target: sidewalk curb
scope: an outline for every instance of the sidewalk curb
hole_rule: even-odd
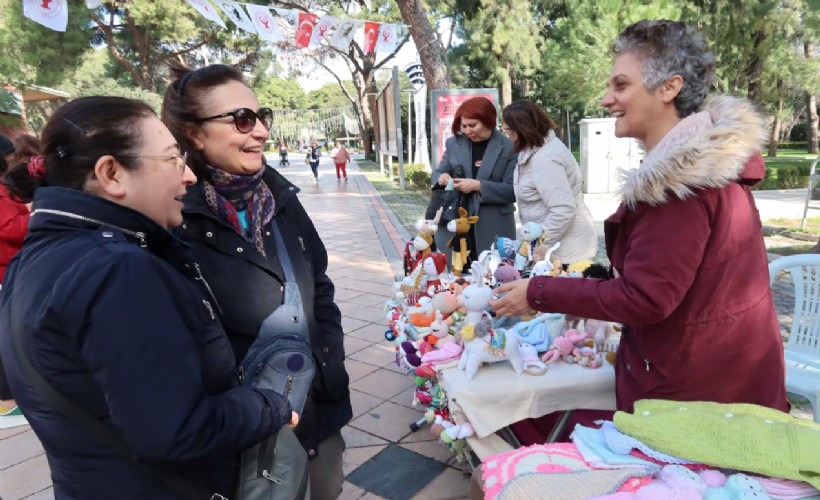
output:
[[[763,232],[764,236],[772,236],[776,235],[798,240],[810,242],[817,242],[819,236],[793,231],[787,228],[763,225]]]
[[[410,240],[410,235],[401,224],[389,206],[384,200],[380,192],[373,187],[366,175],[357,175],[355,177],[359,191],[372,202],[368,205],[368,213],[379,237],[382,248],[389,262],[394,274],[397,278],[404,275],[402,262],[405,243]],[[357,163],[362,159],[354,159],[355,170],[362,173]]]

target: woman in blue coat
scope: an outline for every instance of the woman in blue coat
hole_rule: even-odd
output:
[[[310,490],[313,500],[337,498],[342,491],[344,442],[340,430],[353,417],[345,365],[341,312],[334,301],[335,288],[327,273],[328,255],[321,239],[297,196],[298,188],[265,162],[263,152],[272,122],[272,110],[261,106],[253,92],[244,82],[239,71],[227,65],[211,65],[192,71],[182,67],[172,67],[173,82],[164,95],[162,118],[176,138],[190,153],[190,165],[201,181],[197,185],[188,187],[183,214],[186,220],[177,232],[189,244],[219,303],[219,314],[239,362],[262,330],[277,322],[286,287],[295,284],[305,313],[298,318],[287,318],[287,327],[302,326],[308,335],[317,368],[313,383],[295,432],[310,458]],[[283,264],[286,255],[292,271],[291,280]]]
[[[184,245],[167,230],[182,223],[182,197],[196,179],[176,141],[146,103],[115,97],[90,97],[72,101],[56,111],[43,131],[43,154],[10,171],[3,181],[11,194],[23,201],[34,200],[27,242],[8,267],[0,296],[0,351],[15,399],[45,448],[57,499],[184,498],[143,466],[170,473],[215,494],[233,497],[239,453],[295,419],[285,398],[277,393],[237,385],[233,352],[214,310],[214,301],[195,265],[186,258]],[[127,457],[122,456],[56,407],[28,378],[14,348],[14,340],[42,377],[78,408],[121,437]]]

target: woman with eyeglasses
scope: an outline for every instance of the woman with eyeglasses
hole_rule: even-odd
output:
[[[514,189],[522,223],[533,222],[540,223],[544,231],[543,248],[548,248],[558,241],[562,244],[553,254],[561,263],[566,264],[593,258],[597,251],[597,237],[595,233],[592,216],[583,200],[581,170],[571,152],[555,134],[556,124],[544,110],[531,101],[523,99],[509,104],[502,112],[503,130],[514,143],[518,158],[514,179]]]
[[[444,189],[452,179],[452,187],[464,194],[472,194],[477,198],[479,219],[475,226],[475,248],[471,249],[471,259],[478,258],[478,252],[489,249],[496,237],[501,236],[514,239],[516,235],[514,215],[515,196],[513,186],[513,179],[517,158],[512,141],[497,129],[497,113],[494,104],[484,97],[474,97],[461,104],[456,112],[452,127],[453,136],[446,140],[444,156],[432,175],[433,189]],[[437,249],[445,251],[447,242],[453,234],[441,228],[435,235]]]
[[[335,498],[341,493],[344,476],[342,466],[344,443],[340,430],[353,417],[345,367],[341,314],[334,300],[334,285],[326,273],[328,262],[327,252],[311,220],[297,197],[298,189],[265,161],[262,151],[271,126],[271,110],[261,106],[239,71],[230,66],[213,65],[194,70],[175,65],[171,67],[172,83],[165,92],[162,117],[177,140],[189,153],[189,164],[199,179],[199,184],[188,187],[183,212],[185,220],[178,233],[188,242],[217,300],[219,317],[227,332],[237,361],[241,361],[269,318],[275,318],[277,309],[285,299],[286,283],[296,283],[305,314],[311,347],[316,360],[317,371],[296,432],[310,459],[310,491],[313,499]]]
[[[295,419],[286,398],[275,392],[237,385],[234,353],[215,313],[215,301],[181,242],[168,230],[182,223],[182,196],[196,181],[175,138],[146,103],[117,97],[85,97],[70,102],[53,113],[42,134],[42,154],[12,167],[2,180],[11,195],[23,202],[34,201],[26,244],[8,265],[0,297],[0,354],[15,398],[46,451],[56,498],[133,498],[174,499],[187,498],[177,488],[183,483],[208,495],[233,497],[239,453]]]

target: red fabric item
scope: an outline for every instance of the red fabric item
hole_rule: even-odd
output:
[[[0,185],[0,280],[1,280],[10,261],[15,254],[22,248],[28,225],[30,214],[25,205],[10,198],[5,186]]]
[[[542,444],[546,442],[547,438],[563,412],[554,412],[541,417],[528,419],[511,424],[512,431],[524,447],[534,444]],[[574,410],[564,430],[558,437],[557,442],[571,442],[570,435],[577,424],[589,427],[597,428],[595,420],[612,420],[615,411],[603,410]]]
[[[623,205],[605,221],[606,249],[618,278],[606,280],[535,277],[529,282],[528,301],[533,308],[624,323],[625,327],[615,361],[617,409],[631,413],[635,400],[648,398],[674,400],[756,404],[788,412],[784,381],[785,372],[782,342],[769,283],[767,255],[759,215],[748,185],[761,177],[764,166],[762,157],[756,153],[749,161],[741,179],[722,188],[699,189],[683,200],[671,194],[667,202],[654,206],[639,202],[633,210]]]

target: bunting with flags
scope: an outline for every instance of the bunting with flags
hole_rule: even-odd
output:
[[[229,1],[224,1],[217,4],[236,26],[244,31],[256,34],[257,32],[254,24],[240,4]]]
[[[290,40],[296,48],[304,49],[325,45],[344,52],[348,49],[359,29],[363,27],[361,38],[363,51],[368,54],[376,52],[393,52],[398,45],[399,28],[405,25],[341,18],[327,14],[321,15],[299,10],[278,8],[227,0],[187,0],[188,4],[205,18],[227,30],[227,25],[221,16],[220,11],[235,25],[243,31],[256,34],[264,41],[281,44]],[[56,31],[65,31],[68,18],[68,0],[23,0],[23,15],[36,22]],[[85,5],[90,9],[96,9],[103,5],[104,0],[86,0]]]
[[[277,43],[284,41],[285,37],[278,25],[269,8],[259,5],[246,4],[246,7],[257,33],[262,40]]]
[[[227,26],[213,7],[208,0],[188,0],[188,3],[205,18],[218,24],[224,29],[227,29]]]
[[[308,46],[311,47],[318,45],[326,38],[330,30],[335,27],[336,16],[326,15],[320,18],[316,23]]]
[[[65,32],[68,20],[68,9],[67,0],[24,0],[23,5],[23,12],[24,16],[46,27],[56,31]]]

